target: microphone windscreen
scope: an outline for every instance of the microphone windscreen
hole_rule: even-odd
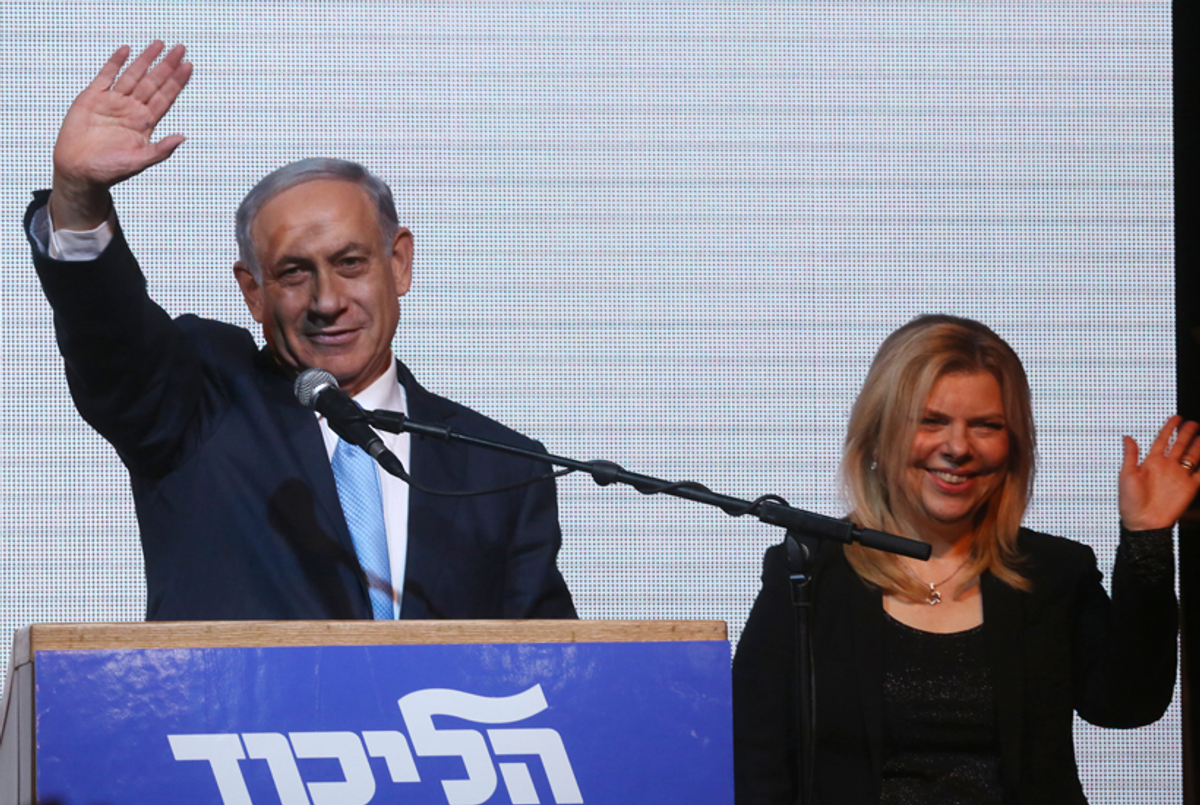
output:
[[[304,406],[311,409],[315,407],[317,398],[326,388],[338,388],[338,383],[332,374],[324,369],[316,368],[309,368],[300,373],[294,384],[294,392],[299,402]]]

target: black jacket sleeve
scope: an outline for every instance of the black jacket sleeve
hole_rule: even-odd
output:
[[[213,402],[205,393],[202,365],[182,330],[147,294],[145,279],[119,227],[109,245],[95,261],[61,262],[48,257],[31,241],[34,264],[44,292],[54,312],[55,331],[73,399],[82,417],[114,446],[127,467],[142,476],[163,476],[181,456],[183,443],[193,428],[199,406]],[[24,218],[27,233],[36,211],[47,203],[48,191],[38,191]]]
[[[1080,717],[1098,726],[1116,728],[1140,727],[1159,719],[1170,704],[1175,684],[1178,615],[1173,583],[1174,573],[1172,529],[1132,533],[1122,530],[1113,570],[1111,601],[1104,591],[1094,561],[1080,587],[1077,620],[1073,689],[1075,708]]]

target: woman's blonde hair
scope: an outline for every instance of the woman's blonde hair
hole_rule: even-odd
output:
[[[841,479],[850,519],[860,526],[918,538],[920,528],[906,517],[895,496],[904,494],[903,482],[913,441],[930,392],[938,380],[949,374],[987,372],[999,382],[1009,440],[1008,468],[1004,483],[977,513],[970,557],[957,585],[959,593],[986,570],[1011,587],[1027,591],[1030,582],[1017,571],[1021,558],[1015,543],[1031,490],[1035,461],[1035,433],[1028,380],[1016,352],[988,327],[974,320],[944,315],[926,315],[914,319],[891,334],[879,348],[851,414],[842,458]],[[929,589],[907,573],[897,556],[854,544],[846,547],[847,558],[861,578],[884,591],[923,601]]]

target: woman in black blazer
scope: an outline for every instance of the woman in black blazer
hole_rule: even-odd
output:
[[[1080,544],[1020,528],[1034,472],[1034,431],[1028,383],[1018,358],[1003,340],[981,323],[947,316],[924,316],[895,331],[880,347],[850,418],[841,474],[852,520],[860,526],[909,536],[932,544],[932,558],[924,563],[854,545],[822,545],[814,572],[812,624],[816,722],[813,802],[822,805],[907,805],[1085,803],[1075,764],[1072,736],[1073,712],[1098,726],[1138,727],[1158,719],[1171,701],[1175,676],[1176,615],[1171,528],[1200,488],[1198,425],[1171,417],[1140,464],[1138,446],[1127,436],[1119,486],[1121,533],[1109,601],[1092,550]],[[784,556],[779,545],[766,551],[762,586],[734,659],[735,784],[738,805],[781,805],[798,801],[793,614]]]

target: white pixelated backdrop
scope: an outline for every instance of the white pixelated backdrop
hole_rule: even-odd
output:
[[[118,188],[117,208],[155,296],[170,313],[194,312],[252,327],[232,280],[234,207],[257,178],[293,158],[323,154],[360,160],[390,183],[417,246],[414,292],[404,299],[395,349],[426,386],[539,438],[556,454],[617,461],[629,469],[749,498],[773,491],[804,509],[841,514],[834,474],[849,409],[874,349],[887,333],[920,312],[948,312],[982,319],[1009,340],[1023,358],[1034,385],[1041,460],[1029,526],[1087,542],[1110,568],[1117,531],[1115,484],[1123,432],[1147,443],[1173,406],[1173,193],[1169,2],[953,2],[878,0],[791,3],[577,2],[55,2],[0,5],[0,255],[3,259],[0,460],[0,674],[13,630],[33,622],[140,620],[144,607],[141,557],[126,476],[114,452],[75,415],[19,221],[32,190],[49,184],[53,138],[67,105],[116,47],[160,38],[188,43],[197,73],[160,131],[190,138],[171,160]],[[721,618],[736,640],[757,590],[762,551],[780,537],[765,525],[571,476],[559,483],[565,546],[560,562],[584,618]],[[1091,802],[1158,805],[1181,797],[1178,705],[1159,724],[1126,733],[1078,726],[1081,770]]]

